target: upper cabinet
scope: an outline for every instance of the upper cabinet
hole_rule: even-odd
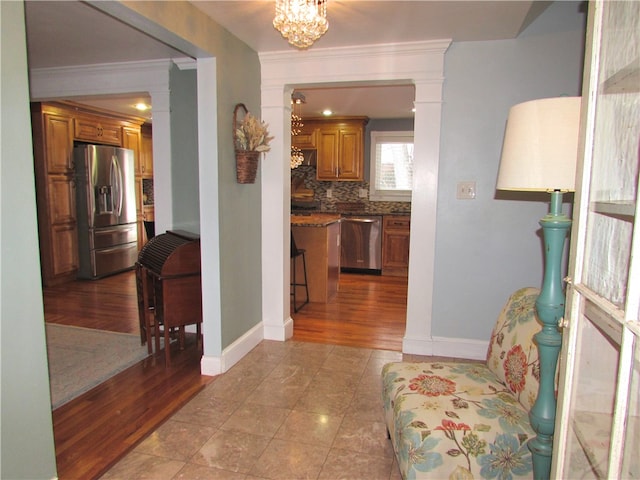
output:
[[[300,132],[296,135],[292,136],[292,146],[296,147],[302,150],[312,150],[317,148],[317,139],[316,141],[318,125],[314,122],[307,122],[303,124]]]
[[[46,172],[52,174],[73,174],[72,152],[73,146],[73,120],[70,116],[54,113],[46,113],[38,118],[38,130],[43,129],[44,135],[48,141],[43,146],[45,150],[43,158],[47,162],[43,166]]]
[[[323,181],[362,181],[364,177],[364,129],[368,120],[366,117],[344,117],[330,120],[314,119],[305,119],[301,134],[292,137],[292,145],[302,149],[317,149],[317,179]]]
[[[93,116],[85,116],[74,118],[74,136],[77,140],[101,144],[120,146],[122,143],[122,128],[119,123],[110,121]]]

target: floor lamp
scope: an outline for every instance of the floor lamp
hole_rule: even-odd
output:
[[[556,367],[562,338],[558,325],[564,314],[565,298],[562,286],[561,265],[565,240],[572,222],[562,211],[563,192],[575,191],[576,164],[581,97],[561,97],[530,101],[511,107],[508,117],[497,183],[497,190],[550,192],[551,196],[549,213],[539,221],[543,230],[545,259],[544,278],[540,294],[536,302],[536,309],[543,326],[535,336],[539,351],[540,369],[540,385],[536,400],[529,414],[531,425],[537,435],[528,442],[532,454],[535,479],[549,479],[556,406],[555,385]]]

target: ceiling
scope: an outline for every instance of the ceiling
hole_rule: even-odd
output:
[[[310,49],[419,41],[450,38],[454,41],[477,41],[515,38],[528,25],[552,2],[542,1],[401,1],[348,1],[330,0],[327,7],[329,24],[327,32]],[[77,1],[36,1],[25,1],[29,68],[40,68],[186,57],[183,53],[160,42],[85,3]],[[373,118],[395,118],[410,117],[413,100],[413,86],[380,86],[302,89],[307,101],[302,107],[302,117],[317,116],[325,108],[332,108],[336,115],[363,115]],[[245,1],[212,1],[199,0],[190,2],[258,52],[296,50],[272,26],[275,2],[271,0]],[[146,94],[91,97],[73,99],[90,105],[139,116],[146,116],[132,108],[139,101],[151,101]]]

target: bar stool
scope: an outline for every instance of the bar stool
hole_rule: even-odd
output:
[[[309,302],[309,294],[307,280],[305,250],[297,248],[293,234],[291,231],[291,242],[290,257],[293,261],[293,270],[291,286],[292,290],[291,294],[293,298],[294,313],[296,313]],[[304,283],[296,283],[297,257],[302,257],[303,270],[304,276]],[[298,306],[297,303],[296,293],[297,287],[301,287],[304,286],[306,295],[306,299],[302,304]]]

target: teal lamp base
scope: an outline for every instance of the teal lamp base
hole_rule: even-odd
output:
[[[565,240],[572,221],[562,213],[562,192],[556,190],[551,193],[551,203],[549,213],[539,221],[543,229],[545,256],[545,266],[544,279],[540,294],[536,302],[536,309],[543,326],[540,332],[534,337],[538,346],[540,366],[540,385],[536,400],[529,414],[530,423],[537,435],[527,443],[532,454],[534,479],[548,479],[550,475],[556,407],[555,385],[556,369],[562,338],[558,325],[564,314],[565,306],[565,296],[562,288],[561,265]]]

